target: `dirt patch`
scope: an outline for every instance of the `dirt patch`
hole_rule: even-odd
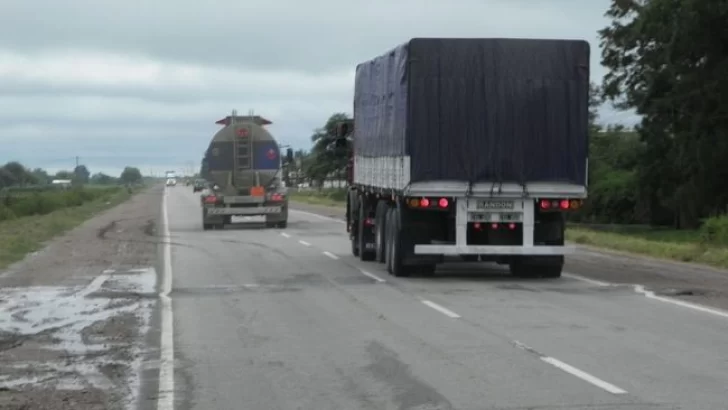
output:
[[[728,271],[722,270],[700,265],[662,260],[581,246],[576,254],[567,256],[565,270],[567,272],[606,282],[643,285],[656,293],[723,309],[728,309]],[[341,207],[333,207],[295,202],[291,202],[291,208],[341,220],[345,219],[345,209]],[[345,232],[343,224],[340,229]]]
[[[163,188],[158,187],[133,197],[128,201],[88,221],[65,235],[54,240],[43,250],[10,267],[0,278],[0,409],[90,410],[94,409],[122,409],[133,405],[138,391],[142,356],[147,349],[144,340],[155,304],[157,239],[151,237],[159,214]]]
[[[97,235],[98,238],[103,239],[105,238],[106,234],[116,226],[116,221],[111,221],[110,223],[98,230]]]

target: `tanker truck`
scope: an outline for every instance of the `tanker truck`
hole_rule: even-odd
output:
[[[515,276],[560,278],[565,256],[574,249],[564,245],[565,215],[580,208],[587,195],[588,148],[589,44],[581,40],[416,38],[356,67],[352,120],[338,124],[337,146],[352,145],[346,218],[352,253],[363,260],[384,263],[388,272],[396,276],[432,273],[438,263],[445,261],[489,261],[508,265]]]
[[[216,228],[221,229],[230,224],[233,216],[265,216],[266,227],[287,228],[288,212],[288,203],[287,192],[281,180],[282,161],[279,146],[276,140],[264,126],[272,123],[258,115],[238,116],[234,110],[232,114],[215,123],[224,126],[215,134],[206,151],[202,164],[201,175],[208,183],[208,188],[201,196],[203,230]],[[286,157],[287,161],[292,161],[292,151],[289,147]]]

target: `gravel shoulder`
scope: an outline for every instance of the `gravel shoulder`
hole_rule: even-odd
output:
[[[728,310],[728,271],[713,268],[701,265],[668,261],[624,253],[577,245],[577,254],[567,256],[565,271],[574,274],[596,280],[612,283],[641,285],[659,295],[668,296],[695,303]],[[344,219],[345,209],[338,207],[302,203],[291,201],[292,208],[338,219]]]
[[[137,407],[142,378],[142,362],[147,352],[146,344],[156,304],[157,226],[160,215],[163,186],[151,188],[134,196],[127,201],[85,222],[73,230],[49,242],[46,247],[11,266],[0,275],[0,410],[118,409]]]

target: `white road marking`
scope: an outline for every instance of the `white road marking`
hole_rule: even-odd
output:
[[[301,240],[298,241],[298,242],[303,245],[306,246],[311,246],[311,244],[305,241]]]
[[[518,348],[524,350],[539,357],[539,359],[557,368],[613,394],[626,394],[627,391],[572,366],[555,358],[544,355],[531,347],[519,341],[515,340],[512,342]]]
[[[361,269],[360,268],[360,272],[366,276],[378,282],[383,283],[385,282],[385,280],[365,270]]]
[[[167,206],[167,196],[169,191],[165,188],[162,203],[163,235],[164,239],[163,246],[163,261],[164,267],[162,289],[159,295],[162,303],[162,310],[160,348],[159,385],[159,389],[157,401],[157,410],[174,410],[174,404],[175,400],[174,393],[174,345],[173,312],[171,300],[169,296],[172,288],[172,275],[171,246],[169,242],[170,234],[168,213]]]
[[[327,251],[323,251],[322,253],[332,259],[337,260],[339,259],[339,257],[332,253]]]
[[[291,235],[284,232],[281,232],[280,235],[287,238],[291,238]]]
[[[428,300],[422,300],[422,303],[438,311],[451,318],[460,318],[461,316],[454,312],[440,305]]]
[[[629,284],[635,292],[649,299],[651,299],[702,312],[728,319],[728,311],[723,310],[685,301],[679,299],[656,295],[653,291],[647,290],[644,285],[634,284]],[[620,286],[620,284],[600,281],[569,273],[564,273],[563,276],[602,287],[611,286]]]
[[[713,308],[672,298],[654,295],[654,292],[646,290],[644,285],[631,285],[636,293],[643,295],[647,298],[687,308],[725,318],[728,318],[728,311]],[[614,286],[620,286],[620,284],[601,281],[589,278],[579,275],[571,273],[564,273],[562,276],[581,281],[597,286],[603,287]],[[339,223],[345,223],[344,221],[337,219],[299,210],[291,210],[291,211],[315,217],[324,220],[333,221]]]
[[[718,316],[725,318],[728,318],[728,312],[718,309],[708,307],[672,298],[660,296],[656,295],[653,291],[646,290],[643,285],[634,285],[634,291],[645,296],[645,297],[663,302],[672,304],[683,307]]]
[[[602,287],[610,286],[614,286],[614,284],[597,280],[591,279],[583,276],[570,273],[563,273],[562,276],[581,281],[594,285]]]
[[[560,369],[600,388],[612,394],[626,394],[626,391],[614,385],[609,383],[559,360],[552,357],[545,356],[540,358],[541,360],[554,366]]]
[[[345,221],[342,220],[313,213],[299,210],[295,209],[289,209],[290,212],[298,213],[306,215],[317,218],[323,220],[332,221],[338,223],[345,224]]]

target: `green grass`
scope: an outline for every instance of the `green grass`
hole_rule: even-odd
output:
[[[710,218],[702,230],[678,230],[654,228],[646,226],[626,226],[622,225],[587,227],[580,225],[568,226],[566,234],[567,240],[574,243],[600,248],[670,260],[703,264],[721,268],[728,268],[728,217]],[[345,207],[345,195],[342,190],[333,190],[289,192],[290,200],[310,204],[337,207]]]
[[[19,217],[0,222],[0,269],[4,269],[11,264],[23,259],[27,254],[41,249],[47,241],[74,228],[95,215],[122,203],[133,195],[138,189],[131,194],[124,188],[111,192],[77,206],[59,209],[44,215]]]

